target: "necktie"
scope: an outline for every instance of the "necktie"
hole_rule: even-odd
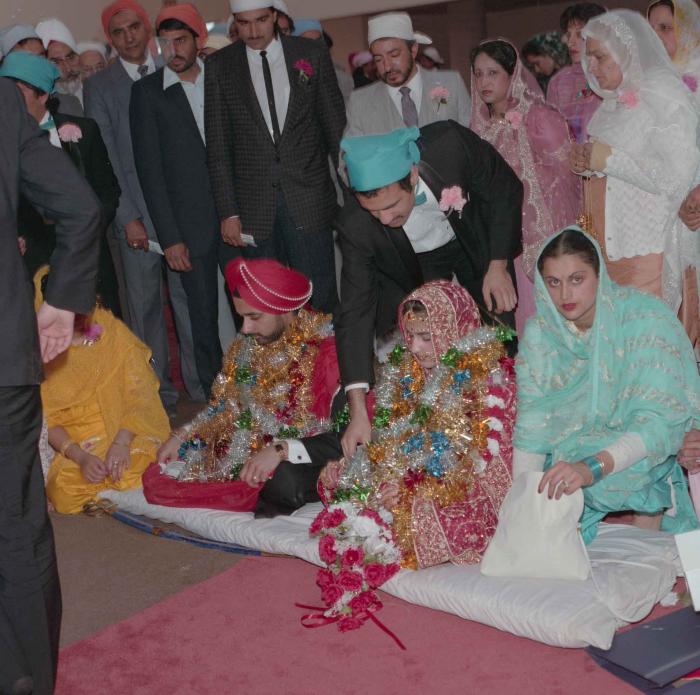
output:
[[[260,54],[262,59],[262,63],[265,85],[268,101],[269,110],[273,133],[273,139],[276,146],[280,142],[280,130],[276,108],[270,68],[267,56],[267,51],[263,50]]]
[[[138,66],[137,71],[140,77],[141,78],[142,78],[148,74],[149,69],[147,64],[143,64]]]
[[[416,106],[410,95],[411,89],[408,87],[404,86],[400,88],[401,98],[402,116],[406,127],[418,126],[418,114]]]
[[[51,115],[45,122],[40,124],[39,127],[44,130],[50,130],[55,127],[55,123],[53,118]]]

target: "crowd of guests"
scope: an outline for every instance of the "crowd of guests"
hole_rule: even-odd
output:
[[[563,11],[560,29],[529,40],[521,51],[507,39],[485,39],[470,54],[471,91],[403,11],[370,18],[367,49],[350,56],[351,72],[331,60],[332,41],[318,20],[294,17],[283,0],[231,0],[226,33],[212,34],[194,4],[167,4],[153,21],[137,0],[114,0],[100,14],[106,41],[79,44],[59,19],[0,29],[0,85],[11,81],[34,124],[80,175],[96,208],[93,271],[85,272],[85,285],[97,284],[98,309],[74,302],[75,330],[65,353],[48,362],[41,391],[46,423],[46,491],[55,510],[69,514],[92,508],[101,491],[141,486],[152,503],[256,512],[257,517],[290,513],[307,502],[347,500],[393,513],[392,527],[406,567],[479,562],[495,530],[500,505],[515,474],[544,470],[539,492],[555,499],[583,490],[582,536],[589,543],[607,513],[631,511],[635,525],[675,532],[699,527],[688,486],[700,488],[700,311],[698,297],[700,254],[700,101],[700,9],[693,0],[658,0],[645,15],[579,2]],[[39,316],[62,284],[66,227],[56,206],[38,204],[32,187],[23,187],[17,213],[18,249],[34,286]],[[172,309],[183,382],[191,398],[209,404],[190,424],[170,430],[179,394],[171,378],[167,303]],[[239,334],[226,348],[220,315],[237,316]]]

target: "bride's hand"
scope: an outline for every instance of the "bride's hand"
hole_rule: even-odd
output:
[[[331,490],[336,489],[340,475],[344,469],[345,465],[344,460],[330,460],[322,470],[319,476],[319,480],[326,489]]]
[[[399,501],[399,485],[394,482],[386,482],[381,485],[377,494],[376,495],[377,502],[386,509],[389,510],[396,506]]]
[[[549,499],[560,499],[564,493],[569,495],[581,488],[592,484],[593,478],[591,471],[584,463],[578,462],[573,464],[563,461],[558,461],[543,475],[537,491],[541,494],[548,488],[548,495]]]

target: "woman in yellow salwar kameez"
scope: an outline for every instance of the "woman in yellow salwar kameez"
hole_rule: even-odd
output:
[[[126,326],[109,312],[98,306],[89,316],[76,316],[75,335],[71,348],[45,366],[45,380],[41,387],[42,403],[49,430],[49,442],[56,452],[47,477],[47,495],[57,512],[69,514],[82,512],[84,506],[97,499],[100,492],[109,489],[124,490],[141,486],[141,475],[154,459],[159,446],[169,435],[169,422],[158,395],[158,380],[149,362],[151,354],[148,348],[132,334]],[[46,267],[37,272],[35,279],[37,299],[41,301],[41,280],[49,272]]]

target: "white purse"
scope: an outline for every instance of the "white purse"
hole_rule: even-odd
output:
[[[590,572],[589,558],[577,525],[583,509],[583,493],[580,489],[570,495],[564,495],[559,499],[549,499],[546,491],[541,494],[537,491],[543,472],[524,472],[515,479],[500,508],[498,526],[480,565],[482,574],[491,576],[577,580],[586,580]]]

